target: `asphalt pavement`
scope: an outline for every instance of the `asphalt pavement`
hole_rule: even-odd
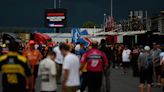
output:
[[[110,75],[111,81],[111,92],[139,92],[139,78],[136,78],[132,77],[132,73],[130,70],[129,74],[125,75],[122,74],[122,70],[120,69],[111,69],[111,77]],[[38,77],[37,81],[36,90],[37,88],[36,92],[40,92],[40,81]],[[153,92],[162,92],[160,88],[153,88]],[[0,92],[3,92],[1,91],[2,89],[1,84],[3,83],[0,81]],[[60,92],[60,90],[61,86],[59,84],[58,86],[58,92]],[[0,78],[1,80],[1,76]]]
[[[123,69],[111,69],[111,92],[139,92],[139,78],[136,78],[132,77],[132,72],[130,69],[129,72],[127,75],[123,75],[122,70]],[[160,88],[153,88],[153,91],[151,92],[162,92]],[[146,88],[145,87],[145,92],[146,92]]]

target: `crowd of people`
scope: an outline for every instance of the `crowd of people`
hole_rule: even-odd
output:
[[[110,92],[110,75],[111,67],[115,69],[122,69],[122,75],[128,75],[130,68],[133,70],[133,77],[138,77],[140,80],[140,92],[145,92],[145,84],[147,84],[147,92],[152,92],[152,87],[162,87],[162,92],[164,92],[164,47],[156,43],[153,43],[152,46],[141,46],[135,45],[131,48],[128,47],[128,45],[120,44],[109,44],[106,40],[102,39],[100,43],[94,40],[90,46],[85,46],[84,43],[80,43],[72,44],[67,42],[65,43],[58,43],[55,47],[51,48],[46,47],[41,49],[37,46],[35,40],[30,40],[27,47],[25,47],[22,53],[18,53],[19,47],[19,43],[13,43],[8,45],[9,49],[7,53],[0,56],[0,70],[2,74],[2,80],[3,92],[35,92],[36,78],[40,77],[41,83],[41,92],[57,92],[59,88],[57,85],[61,85],[61,92],[75,92],[78,90],[81,92]]]

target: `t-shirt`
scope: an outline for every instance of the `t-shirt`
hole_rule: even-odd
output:
[[[76,54],[79,58],[80,60],[82,56],[86,51],[84,49],[80,49],[79,51],[76,51]]]
[[[50,59],[46,58],[44,60],[40,62],[38,74],[41,78],[41,90],[44,91],[56,91],[57,90],[56,77],[55,79],[56,71],[56,67],[55,62]]]
[[[138,57],[140,53],[139,49],[133,49],[132,52],[132,57],[133,61],[137,61]]]
[[[141,53],[138,59],[138,61],[140,65],[140,67],[148,68],[148,66],[153,64],[153,57],[151,53],[149,55],[145,53],[142,54]]]
[[[153,61],[157,60],[158,61],[155,65],[155,66],[159,66],[160,64],[160,56],[161,50],[159,49],[155,50],[154,48],[152,51],[151,49],[151,52],[153,56]]]
[[[30,67],[26,58],[14,52],[8,52],[8,53],[0,57],[0,71],[2,74],[2,79],[3,89],[7,92],[25,92],[26,88],[26,78],[32,75],[30,74],[32,73]]]
[[[71,53],[69,53],[69,54],[65,56],[63,66],[63,71],[66,70],[70,71],[69,72],[68,79],[66,83],[66,86],[70,87],[71,86],[79,86],[80,84],[80,73],[79,68],[80,70],[80,64],[79,60],[77,56]]]
[[[85,63],[83,64],[87,63],[87,71],[96,72],[102,72],[104,70],[104,66],[108,66],[108,58],[107,58],[105,53],[99,50],[99,49],[94,48],[90,50],[83,55],[81,59],[81,63]]]
[[[123,62],[130,62],[130,58],[131,50],[127,49],[128,50],[123,50],[122,56]]]
[[[64,61],[63,55],[62,55],[60,50],[59,47],[59,46],[56,47],[52,50],[56,53],[56,57],[55,62],[59,64],[63,64],[63,59]]]

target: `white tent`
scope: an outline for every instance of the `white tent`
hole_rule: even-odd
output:
[[[126,36],[127,35],[131,35],[144,34],[148,31],[144,30],[141,30],[143,31],[134,31],[120,32],[114,32],[112,31],[108,32],[104,32],[96,33],[96,36],[100,36],[111,35],[111,36],[120,35]]]

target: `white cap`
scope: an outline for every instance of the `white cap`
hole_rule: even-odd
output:
[[[76,44],[75,51],[79,51],[80,49],[80,45],[78,44],[77,46]]]
[[[149,51],[150,49],[150,47],[149,46],[145,46],[144,49],[145,51]]]

